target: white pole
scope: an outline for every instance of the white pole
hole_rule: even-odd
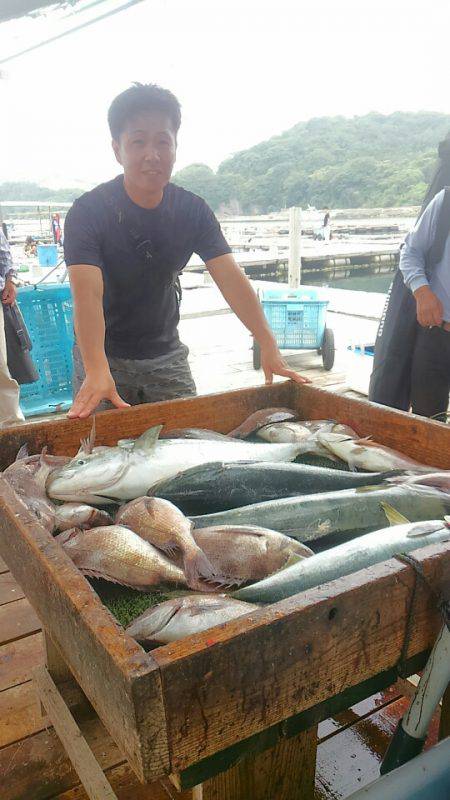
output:
[[[289,287],[295,289],[300,286],[301,278],[301,209],[297,207],[291,207],[289,210],[289,219],[290,241],[289,253],[288,274],[288,279]]]

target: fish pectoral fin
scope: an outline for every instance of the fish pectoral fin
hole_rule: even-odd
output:
[[[388,503],[382,500],[380,504],[385,514],[388,521],[391,526],[396,525],[408,523],[411,521],[392,506]]]
[[[144,432],[135,442],[131,449],[135,452],[147,453],[153,450],[158,440],[161,431],[164,425],[156,425]]]
[[[298,554],[294,554],[294,553],[289,556],[289,557],[283,566],[282,569],[292,566],[300,561],[304,560],[305,556]]]
[[[407,538],[414,538],[422,536],[427,536],[438,531],[446,525],[436,524],[435,528],[431,529],[427,527],[426,522],[418,522],[414,527],[409,530],[407,534],[406,533]]]
[[[382,486],[377,484],[375,485],[363,486],[359,486],[355,488],[355,493],[366,493],[380,491],[382,487],[380,487]]]
[[[96,498],[106,501],[106,504],[122,505],[124,501],[117,499],[117,498],[106,495],[100,494],[95,494]]]

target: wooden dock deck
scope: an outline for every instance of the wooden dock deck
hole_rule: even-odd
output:
[[[347,277],[364,269],[379,272],[393,271],[398,263],[400,238],[385,242],[349,240],[350,241],[332,240],[328,242],[316,242],[311,239],[302,239],[301,249],[302,273],[309,277],[323,275],[329,277]],[[239,248],[235,248],[234,256],[249,277],[260,278],[286,280],[289,254],[288,245],[262,248],[255,243],[251,251],[249,245],[244,243]],[[198,256],[193,256],[184,271],[203,273],[206,268]]]

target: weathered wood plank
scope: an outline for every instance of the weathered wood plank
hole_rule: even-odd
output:
[[[0,575],[0,606],[18,599],[22,599],[25,595],[21,588],[10,572],[6,572]]]
[[[0,774],[2,778],[2,800],[16,800],[20,798],[34,800],[47,800],[78,785],[79,780],[54,729],[50,728],[0,750]],[[77,718],[83,733],[102,769],[107,769],[124,763],[123,756],[99,720],[95,717],[82,721]]]
[[[44,629],[44,640],[45,662],[48,671],[52,679],[57,683],[71,679],[73,677],[66,662],[57,647],[53,642],[48,632]]]
[[[117,800],[117,797],[109,783],[62,697],[59,692],[46,667],[42,666],[36,668],[33,672],[33,682],[36,684],[41,701],[44,706],[58,736],[63,744],[64,748],[82,783],[90,800]]]
[[[152,659],[127,635],[101,603],[98,597],[55,540],[30,514],[22,502],[4,480],[0,479],[0,549],[18,582],[27,587],[27,594],[37,613],[44,622],[53,640],[64,654],[71,671],[106,726],[121,748],[140,777],[151,780],[169,771],[168,749],[166,740],[159,673]],[[0,616],[3,610],[28,601],[21,600],[0,608]]]
[[[439,739],[443,739],[450,735],[450,682],[442,700],[440,715]]]
[[[289,739],[280,740],[274,748],[258,754],[254,757],[246,758],[230,769],[219,774],[193,790],[193,800],[257,800],[314,800],[314,790],[316,754],[317,742],[316,729],[314,728]]]
[[[378,705],[389,705],[395,697],[394,684],[397,678],[397,670],[392,668],[369,679],[356,686],[351,687],[304,711],[289,717],[281,722],[210,756],[197,762],[181,772],[170,777],[179,789],[189,789],[228,769],[237,764],[250,753],[254,755],[274,747],[280,740],[294,736],[319,724],[318,733],[318,740],[336,734],[341,727],[345,727],[363,717],[371,714]],[[429,655],[429,651],[424,651],[405,662],[406,670],[415,671],[424,667]],[[374,692],[377,692],[376,698],[372,697]],[[381,692],[386,701],[381,700]]]
[[[445,469],[450,469],[450,426],[421,417],[380,406],[363,399],[357,400],[328,392],[310,385],[294,385],[291,406],[299,411],[302,418],[313,418],[317,419],[331,417],[351,426],[362,436],[371,435],[373,439],[400,450],[421,462]]]
[[[138,783],[130,768],[126,763],[117,767],[104,771],[119,800],[192,800],[192,793],[189,791],[180,793],[166,781],[156,782],[149,785],[143,785]],[[76,787],[56,796],[51,800],[88,800],[87,796],[82,786],[80,785]]]
[[[0,607],[0,645],[8,643],[28,635],[35,633],[40,630],[41,626],[40,622],[30,603],[27,599],[21,599]]]
[[[9,569],[4,560],[0,558],[0,574],[1,574],[10,570]]]
[[[269,387],[257,387],[253,389],[244,389],[233,392],[233,398],[230,403],[230,393],[211,394],[207,396],[140,405],[127,409],[103,412],[96,415],[97,441],[108,445],[115,444],[119,438],[134,437],[155,424],[163,424],[168,427],[190,427],[195,426],[210,427],[222,432],[229,431],[255,410],[269,405],[290,406],[293,383],[288,381]],[[41,424],[30,424],[9,428],[0,434],[0,469],[4,469],[15,460],[18,449],[26,442],[30,453],[38,453],[46,445],[53,454],[73,455],[78,451],[80,439],[90,432],[91,420],[74,420],[62,419]]]
[[[29,680],[31,675],[31,670],[44,662],[44,654],[42,633],[37,633],[15,641],[0,647],[0,691],[25,682]]]
[[[188,766],[297,713],[307,709],[394,666],[400,657],[405,631],[405,620],[414,581],[412,569],[392,560],[280,602],[216,629],[153,651],[153,656],[161,667],[173,772],[180,772]],[[417,592],[414,613],[415,624],[408,652],[410,657],[432,646],[439,622],[438,614],[426,590],[421,586]],[[416,550],[415,555],[421,562],[432,583],[450,580],[450,544]]]
[[[34,686],[31,681],[27,682],[0,692],[0,748],[43,730],[48,724],[48,720],[41,715]]]

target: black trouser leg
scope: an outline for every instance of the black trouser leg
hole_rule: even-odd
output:
[[[413,356],[412,369],[411,398],[413,413],[428,417],[434,417],[439,414],[444,414],[441,418],[444,422],[449,403],[450,381],[450,333],[436,326],[430,329],[421,327],[418,332]]]

